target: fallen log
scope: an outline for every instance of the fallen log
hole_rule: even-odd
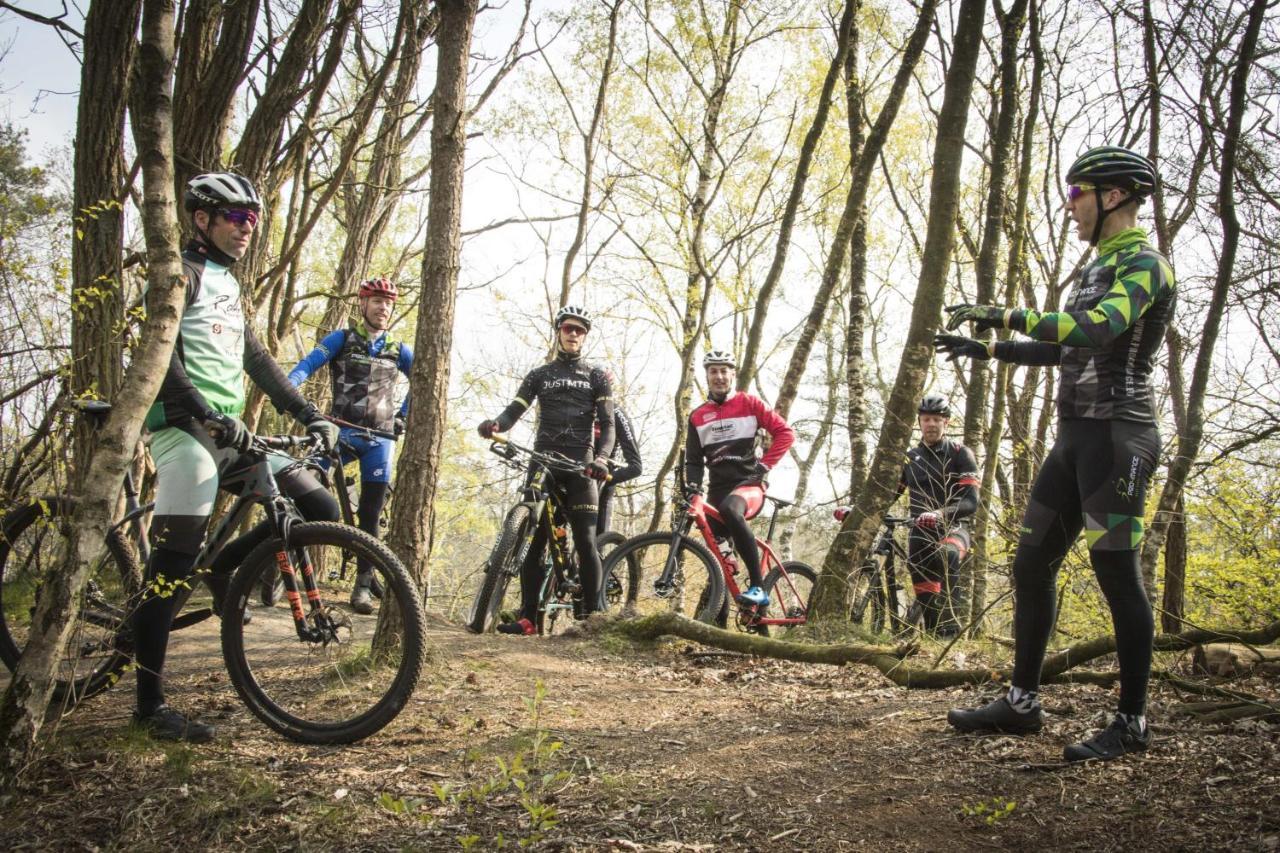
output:
[[[1239,677],[1252,674],[1256,671],[1260,674],[1280,674],[1280,648],[1262,647],[1237,643],[1211,643],[1197,646],[1193,654],[1193,666],[1196,672],[1201,674],[1227,678]]]
[[[640,641],[654,641],[665,636],[674,636],[725,650],[779,659],[839,666],[854,663],[872,666],[897,685],[910,688],[934,689],[1006,681],[1011,675],[1011,668],[932,669],[910,663],[904,658],[914,650],[912,645],[898,647],[853,643],[821,644],[796,642],[721,629],[669,611],[641,618],[611,619],[600,623],[601,629]],[[1104,684],[1113,682],[1114,674],[1067,673],[1071,669],[1115,651],[1114,637],[1102,637],[1081,642],[1046,658],[1042,673],[1042,683],[1052,683],[1060,680]],[[1255,645],[1266,645],[1280,637],[1280,619],[1260,629],[1249,631],[1214,631],[1197,629],[1177,634],[1163,634],[1155,636],[1154,647],[1161,651],[1176,651],[1207,643],[1232,641]]]

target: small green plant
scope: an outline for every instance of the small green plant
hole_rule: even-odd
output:
[[[570,772],[554,769],[553,764],[564,745],[541,726],[540,710],[547,693],[544,682],[537,680],[533,697],[524,699],[532,721],[530,729],[510,757],[494,756],[495,771],[467,785],[435,783],[431,791],[440,805],[469,816],[492,811],[513,800],[520,808],[527,823],[516,842],[521,849],[542,841],[560,822],[558,811],[548,800],[553,788],[571,778]],[[426,821],[434,821],[436,816],[419,814],[427,807],[423,800],[397,798],[385,792],[378,801],[381,807],[395,814],[402,814]],[[463,850],[506,849],[511,843],[503,832],[489,838],[479,835],[458,836],[457,841]],[[467,760],[472,763],[480,760],[480,754],[474,749],[468,753]]]
[[[990,826],[994,826],[1012,815],[1016,807],[1016,801],[1007,800],[1002,797],[995,797],[988,801],[980,801],[971,805],[963,805],[960,812],[967,817],[983,821]]]

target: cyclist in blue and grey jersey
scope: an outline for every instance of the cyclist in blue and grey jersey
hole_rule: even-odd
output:
[[[287,377],[292,385],[299,386],[318,369],[328,364],[332,390],[332,416],[359,426],[402,435],[409,406],[408,395],[397,409],[393,400],[398,375],[408,376],[414,357],[408,345],[390,339],[388,331],[399,289],[387,278],[373,278],[361,283],[358,293],[361,321],[351,327],[328,333],[311,353],[294,367]],[[379,523],[392,478],[394,440],[371,435],[361,430],[345,427],[341,429],[342,462],[360,459],[361,483],[357,515],[359,527],[375,537],[380,537]],[[359,614],[373,613],[372,597],[381,593],[373,586],[373,573],[365,561],[359,561],[350,605]]]
[[[245,467],[241,457],[253,436],[240,418],[245,407],[245,372],[280,411],[291,414],[328,447],[337,439],[337,429],[298,393],[243,319],[240,286],[229,269],[247,251],[262,206],[249,180],[230,172],[199,175],[188,183],[183,204],[192,217],[196,235],[181,255],[186,282],[186,298],[175,348],[158,396],[147,415],[146,426],[152,433],[150,447],[156,470],[156,504],[150,532],[153,549],[146,568],[147,591],[132,618],[138,670],[136,724],[156,737],[203,742],[213,738],[213,727],[188,718],[165,703],[162,674],[173,615],[173,599],[161,590],[191,578],[222,477]],[[337,520],[338,505],[312,474],[296,469],[276,474],[279,485],[306,519]],[[265,521],[224,548],[211,568],[210,584],[218,604],[225,595],[230,573],[270,531]]]

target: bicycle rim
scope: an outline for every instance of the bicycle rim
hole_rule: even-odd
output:
[[[633,594],[629,592],[628,608],[640,617],[668,611],[673,611],[692,619],[709,623],[715,623],[725,602],[724,580],[719,566],[704,546],[688,537],[680,537],[673,552],[671,532],[655,532],[634,537],[612,551],[605,563],[604,576],[634,579]],[[670,589],[658,591],[654,584],[663,574],[670,558],[674,562]]]
[[[75,609],[68,639],[53,672],[55,682],[51,705],[65,710],[114,684],[130,661],[128,618],[134,590],[141,575],[135,556],[119,530],[109,531],[106,555],[93,567]],[[33,615],[47,578],[63,566],[68,550],[67,526],[70,520],[71,503],[55,497],[30,504],[8,513],[0,524],[0,659],[13,671],[30,634]]]
[[[250,710],[274,731],[299,742],[327,744],[348,743],[370,736],[395,718],[408,700],[419,677],[425,644],[422,609],[418,594],[403,566],[385,546],[361,531],[338,523],[295,523],[289,536],[293,552],[304,555],[316,583],[320,607],[314,607],[303,586],[304,561],[295,559],[297,593],[290,591],[273,607],[251,609],[252,621],[246,626],[241,618],[257,582],[266,572],[276,571],[279,539],[261,544],[247,559],[233,580],[230,592],[232,603],[222,626],[223,651],[232,682]],[[351,602],[351,582],[329,581],[327,566],[347,553],[364,561],[382,588],[381,599],[374,598],[372,614],[357,613]],[[305,617],[306,628],[315,634],[300,638],[290,603],[296,599]]]

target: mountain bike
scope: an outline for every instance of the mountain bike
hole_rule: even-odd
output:
[[[325,457],[313,457],[307,464],[324,485],[335,492],[343,524],[353,527],[359,526],[356,514],[357,500],[351,483],[346,476],[343,455],[345,451],[351,459],[358,456],[357,449],[344,438],[340,438]],[[322,416],[327,420],[344,429],[356,431],[365,438],[382,438],[398,441],[398,437],[393,433],[363,426],[331,416]],[[329,581],[347,582],[349,571],[354,578],[355,556],[344,552],[340,565],[327,567]],[[267,606],[274,606],[284,593],[283,578],[276,576],[272,585],[262,584],[260,591],[261,602]],[[390,504],[389,498],[383,506],[379,521],[380,528],[385,528],[389,524]],[[383,589],[375,576],[371,589],[372,597],[381,599]]]
[[[736,575],[740,571],[728,541],[717,540],[708,519],[719,519],[719,513],[697,492],[677,504],[672,529],[633,536],[613,550],[605,562],[605,573],[628,578],[627,607],[642,616],[669,609],[699,621],[724,627],[730,623],[743,630],[768,635],[770,627],[795,627],[806,622],[811,591],[816,581],[816,571],[801,561],[781,561],[770,546],[779,510],[793,503],[766,495],[773,507],[766,539],[755,539],[760,551],[764,590],[769,594],[769,606],[740,605],[735,600],[740,591]],[[691,535],[696,528],[702,542]]]
[[[539,634],[552,634],[566,626],[581,613],[581,595],[576,552],[568,543],[567,514],[552,483],[552,474],[582,475],[584,464],[559,454],[541,452],[515,444],[500,436],[495,436],[489,448],[507,466],[529,474],[520,503],[509,509],[484,569],[482,580],[465,619],[467,629],[477,634],[494,629],[501,613],[519,611],[519,590],[510,591],[512,579],[517,579],[539,525],[545,533],[544,575],[535,622]],[[625,581],[606,570],[602,580],[606,601],[611,608],[626,599]],[[611,545],[622,540],[621,534],[610,533],[597,542],[597,548],[606,553]]]
[[[201,577],[257,505],[264,507],[272,534],[249,554],[231,579],[221,610],[221,647],[232,685],[250,711],[269,727],[293,741],[318,744],[350,743],[367,737],[387,725],[406,704],[419,678],[425,644],[422,606],[415,585],[395,555],[365,532],[336,522],[305,522],[278,488],[269,456],[288,456],[283,471],[315,461],[313,437],[254,435],[250,447],[221,476],[222,485],[239,495],[201,547],[195,581],[167,584],[177,614],[172,628],[179,631],[216,615],[208,600],[195,594]],[[123,485],[128,511],[108,532],[105,557],[95,567],[72,616],[71,636],[56,673],[55,697],[67,707],[113,685],[131,663],[134,646],[130,617],[144,589],[136,551],[145,553],[148,544],[141,520],[152,506],[139,506],[133,479],[127,474]],[[51,496],[16,509],[0,520],[0,656],[12,671],[24,646],[47,573],[59,569],[65,557],[73,501],[66,496]],[[387,591],[376,614],[362,617],[345,606],[345,597],[332,583],[322,582],[324,566],[340,563],[346,553],[367,561]],[[286,593],[280,606],[255,609],[249,625],[243,619],[254,586],[276,573],[282,577]],[[81,409],[92,419],[102,420],[111,407],[101,403]],[[304,460],[281,452],[298,447],[313,452]],[[152,589],[167,586],[158,578]]]
[[[909,603],[904,603],[904,586],[899,582],[896,565],[899,559],[904,569],[909,565],[906,547],[894,536],[898,527],[910,528],[916,526],[913,518],[882,515],[882,524],[869,560],[862,564],[851,576],[851,621],[876,633],[887,630],[896,633],[918,629],[923,625],[923,607],[913,595]],[[843,520],[842,507],[835,511],[837,520]]]

